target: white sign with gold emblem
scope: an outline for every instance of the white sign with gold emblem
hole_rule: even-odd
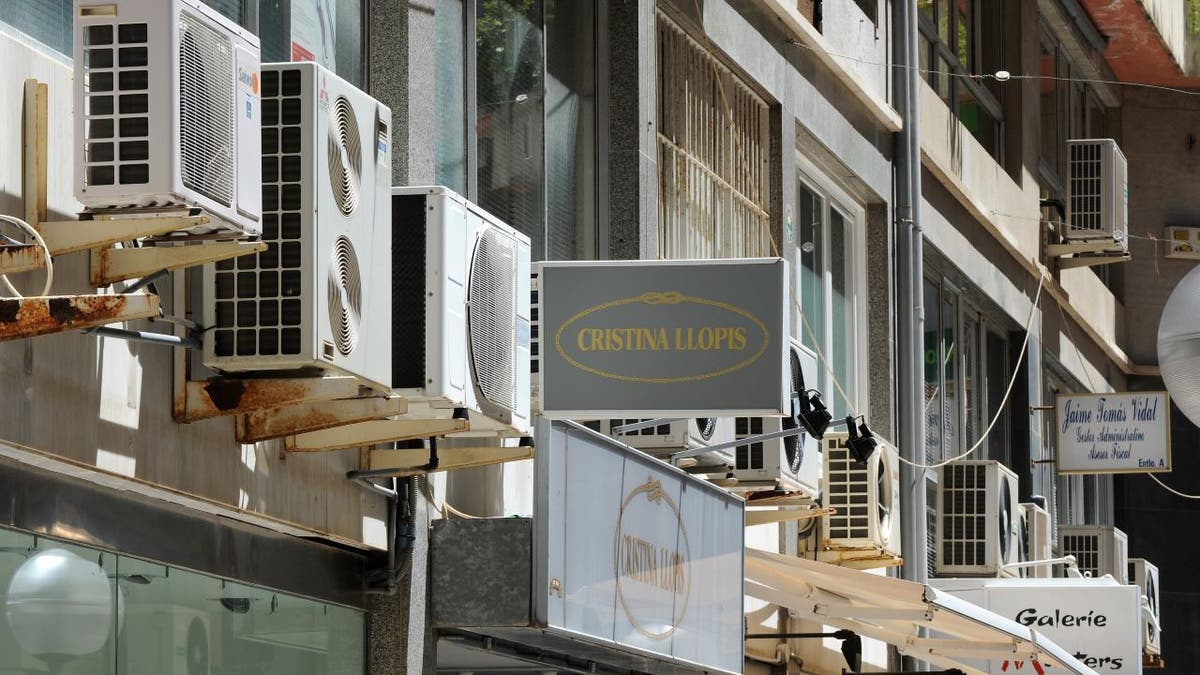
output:
[[[548,486],[535,503],[538,554],[534,580],[537,618],[552,630],[565,630],[585,640],[715,672],[742,672],[743,550],[744,503],[737,497],[574,423],[541,421],[538,428],[537,484]]]

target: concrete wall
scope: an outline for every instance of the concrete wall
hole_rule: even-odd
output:
[[[344,479],[345,471],[358,467],[356,452],[284,456],[277,442],[243,445],[235,443],[232,417],[182,425],[172,420],[172,349],[74,333],[0,343],[0,410],[0,438],[88,465],[215,501],[231,509],[262,515],[352,546],[383,545],[384,501]],[[21,169],[23,82],[29,76],[49,84],[49,205],[52,218],[71,219],[80,207],[73,197],[72,76],[70,65],[62,56],[49,54],[18,37],[0,31],[0,92],[0,149],[0,213],[23,214]],[[54,264],[56,294],[95,293],[88,285],[88,255],[81,253],[59,257]],[[18,276],[18,288],[41,290],[41,271]],[[137,321],[130,328],[169,333],[169,324]],[[161,283],[165,307],[169,312],[170,283]]]

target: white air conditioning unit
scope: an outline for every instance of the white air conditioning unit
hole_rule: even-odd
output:
[[[1100,240],[1116,242],[1122,251],[1128,251],[1128,188],[1126,159],[1113,139],[1078,139],[1068,141],[1068,173],[1066,189],[1067,205],[1066,209],[1067,221],[1063,237],[1068,240]]]
[[[259,39],[199,0],[76,0],[74,25],[75,195],[91,211],[204,209],[212,220],[193,233],[222,232],[234,237],[259,235],[261,227],[260,131],[261,121]]]
[[[713,418],[691,418],[667,421],[652,427],[621,432],[613,431],[618,427],[652,420],[646,419],[609,419],[597,421],[592,425],[600,432],[648,454],[666,460],[673,454],[687,450],[734,441],[734,418]],[[714,472],[727,473],[733,469],[733,450],[728,448],[694,457],[695,463],[688,469],[697,472]]]
[[[837,513],[821,518],[821,543],[817,555],[818,559],[828,562],[859,567],[888,566],[899,564],[901,552],[901,528],[899,464],[896,448],[877,436],[878,446],[865,463],[856,462],[846,444],[847,432],[826,432],[822,441],[824,462],[821,491],[823,506],[835,508]]]
[[[1020,552],[1022,547],[1017,475],[998,462],[987,460],[970,460],[951,463],[938,468],[937,519],[936,537],[937,553],[936,571],[939,576],[1015,577],[1020,575],[1019,569],[1004,569],[1005,565],[1021,562]]]
[[[1021,503],[1020,507],[1023,513],[1022,526],[1022,540],[1024,544],[1023,552],[1025,561],[1041,561],[1053,559],[1053,544],[1052,519],[1048,511],[1033,503]],[[1023,568],[1023,576],[1029,578],[1053,578],[1053,564]]]
[[[737,481],[735,490],[776,490],[802,493],[814,499],[820,496],[820,481],[823,464],[820,441],[804,434],[780,439],[768,440],[735,447],[733,476]],[[796,427],[795,418],[765,417],[737,417],[734,423],[735,440]],[[818,366],[816,355],[793,339],[789,358],[794,391],[800,382],[817,382]]]
[[[1061,555],[1071,555],[1075,557],[1077,568],[1086,576],[1098,577],[1109,574],[1121,584],[1128,584],[1128,539],[1124,532],[1113,526],[1089,525],[1059,525],[1059,549]]]
[[[509,436],[528,436],[531,432],[530,401],[530,239],[446,187],[396,187],[392,199],[392,387],[409,400],[408,419],[437,418],[467,414],[472,430]]]
[[[210,617],[208,613],[178,606],[162,605],[139,606],[135,603],[127,609],[126,630],[134,629],[145,641],[145,648],[124,650],[119,658],[122,672],[137,673],[173,673],[181,675],[209,675],[212,671],[212,646],[213,640]]]
[[[1129,576],[1132,583],[1139,587],[1141,594],[1144,598],[1142,622],[1143,630],[1142,643],[1144,652],[1150,654],[1161,655],[1161,640],[1159,580],[1159,571],[1156,565],[1144,559],[1132,557],[1129,561]]]
[[[391,159],[389,148],[391,110],[319,65],[299,62],[263,65],[261,84],[263,95],[263,238],[268,250],[205,266],[203,290],[204,365],[221,372],[337,370],[386,388],[391,382]]]

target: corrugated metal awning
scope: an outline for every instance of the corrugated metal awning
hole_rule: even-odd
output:
[[[1093,671],[1043,635],[995,613],[922,584],[803,559],[749,549],[745,558],[745,594],[796,611],[802,618],[845,629],[892,644],[904,654],[944,668],[956,668],[970,674],[987,675],[974,660],[1001,659],[1035,661],[1071,674],[1096,675]]]

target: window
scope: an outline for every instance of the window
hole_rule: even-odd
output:
[[[768,107],[764,100],[750,89],[746,83],[686,33],[680,25],[658,13],[658,94],[657,98],[659,177],[659,256],[665,258],[764,257],[772,252],[769,219],[769,178]]]
[[[833,198],[831,191],[816,187],[816,183],[801,180],[798,186],[798,299],[803,315],[797,334],[809,349],[819,346],[833,371],[833,375],[823,366],[819,368],[820,375],[817,382],[806,382],[807,386],[818,389],[835,417],[843,417],[858,409],[858,355],[862,278],[861,255],[855,251],[863,251],[861,209],[851,209],[844,197]],[[834,386],[833,377],[840,384],[845,396]]]
[[[591,258],[596,252],[597,172],[595,69],[596,3],[561,0],[449,0],[439,3],[435,14],[437,102],[441,120],[435,141],[436,178],[531,238],[533,260]]]
[[[926,71],[929,83],[963,125],[995,159],[1002,160],[1003,142],[1003,116],[999,99],[1001,91],[993,80],[986,85],[971,75],[993,73],[1002,68],[1002,27],[1006,3],[1001,0],[918,0],[921,42],[919,55],[922,70]]]
[[[821,31],[822,27],[822,0],[797,0],[797,7],[800,14],[809,21],[809,22],[817,31]]]
[[[363,42],[365,9],[363,0],[201,0],[223,15],[256,33],[260,40],[262,63],[296,60],[314,60],[322,63],[353,84],[361,87],[365,81],[364,74]],[[20,11],[4,14],[0,20],[69,58],[72,52],[73,0],[20,0]],[[290,35],[284,32],[284,26],[290,26]]]

